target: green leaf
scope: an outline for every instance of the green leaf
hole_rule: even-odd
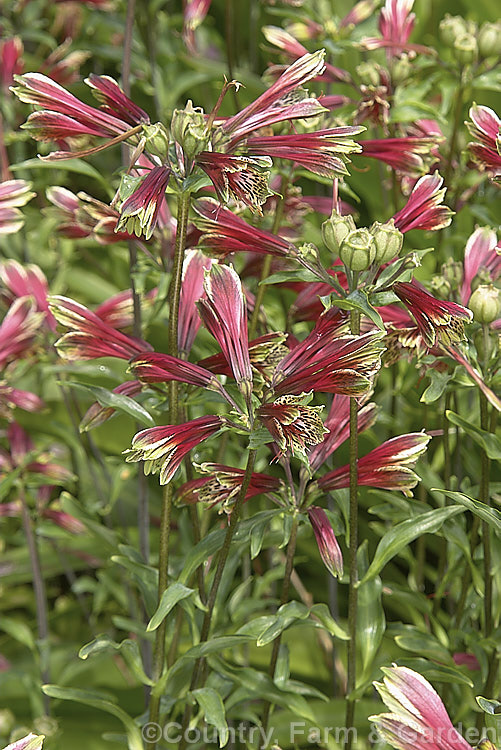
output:
[[[414,654],[418,653],[423,657],[445,664],[454,665],[448,650],[438,642],[438,641],[432,634],[421,632],[416,628],[411,625],[410,632],[396,635],[394,639],[396,644],[401,648]]]
[[[433,489],[430,491],[436,491],[440,492],[461,505],[465,507],[478,516],[484,521],[494,528],[494,531],[501,532],[501,513],[495,509],[488,506],[480,501],[473,499],[461,492],[438,489]]]
[[[278,610],[271,625],[267,626],[257,639],[256,644],[259,647],[264,646],[271,642],[293,623],[299,619],[303,620],[307,618],[309,614],[308,608],[302,603],[296,601],[292,601],[281,606]]]
[[[83,175],[94,179],[100,183],[110,197],[114,194],[110,189],[110,184],[97,169],[90,164],[80,159],[68,159],[57,163],[53,162],[47,162],[37,158],[32,158],[9,166],[9,169],[14,172],[25,169],[49,169],[53,172],[58,169]]]
[[[141,733],[138,726],[128,714],[116,704],[111,696],[99,692],[62,687],[55,685],[48,684],[41,686],[44,694],[52,698],[74,701],[106,712],[113,715],[121,721],[125,728],[127,736],[129,750],[144,750]]]
[[[444,392],[450,379],[452,378],[453,374],[447,371],[441,372],[433,368],[427,370],[427,374],[430,379],[430,383],[422,394],[420,401],[427,404],[432,403],[440,398]]]
[[[435,509],[422,514],[418,517],[409,519],[398,524],[387,532],[380,541],[376,550],[373,560],[366,573],[358,584],[359,587],[379,574],[382,569],[387,563],[391,559],[415,539],[423,534],[436,532],[447,519],[461,512],[461,508],[453,507]]]
[[[214,689],[206,687],[197,689],[192,691],[192,695],[196,700],[204,714],[205,721],[215,727],[217,731],[219,742],[219,747],[223,747],[228,743],[229,737],[229,733],[227,723],[225,717],[225,709],[220,695]]]
[[[496,747],[501,743],[501,703],[494,699],[488,699],[477,695],[476,700],[481,709],[485,712],[485,723],[487,728],[493,728],[496,733]]]
[[[178,602],[190,596],[194,593],[194,589],[189,588],[178,582],[170,584],[168,589],[163,592],[159,606],[150,620],[147,626],[147,631],[152,631],[158,628],[163,621]]]
[[[313,606],[310,611],[312,618],[318,620],[322,627],[326,629],[331,635],[345,641],[350,639],[349,635],[340,624],[335,621],[330,612],[327,605],[324,603],[320,603]]]
[[[149,685],[153,684],[152,680],[148,677],[144,671],[137,641],[129,639],[125,639],[121,642],[114,642],[106,633],[98,637],[81,648],[79,652],[79,657],[84,660],[93,655],[105,652],[114,651],[120,651],[126,663],[129,667],[131,671],[142,684]]]
[[[480,428],[468,421],[464,419],[457,414],[449,410],[446,410],[447,419],[454,424],[461,427],[467,434],[471,436],[474,441],[483,448],[490,459],[497,460],[501,458],[501,440],[494,434]]]
[[[102,407],[109,407],[124,412],[139,422],[149,427],[155,426],[155,422],[149,413],[139,404],[133,399],[124,395],[114,393],[100,386],[91,385],[73,382],[65,382],[65,385],[82,390],[91,392]]]
[[[35,650],[35,640],[32,632],[28,625],[20,620],[5,616],[2,614],[0,621],[0,629],[6,633],[12,638],[25,646],[29,649],[33,651]]]
[[[357,642],[362,661],[362,673],[357,681],[360,685],[370,678],[370,671],[383,637],[386,627],[386,622],[382,602],[382,583],[379,575],[361,585],[358,592],[357,615]],[[363,578],[369,567],[368,556],[368,544],[365,540],[357,552],[359,575]]]
[[[344,299],[340,299],[332,295],[331,300],[331,304],[342,309],[349,310],[358,310],[368,317],[381,330],[385,330],[382,319],[378,311],[370,304],[367,293],[362,290],[355,290]]]
[[[281,283],[287,281],[295,281],[318,282],[319,278],[317,275],[307,269],[299,268],[301,269],[278,272],[271,275],[259,283],[264,285]]]
[[[501,715],[501,703],[494,699],[488,699],[481,696],[477,696],[476,700],[478,704],[482,709],[486,713],[492,715]]]

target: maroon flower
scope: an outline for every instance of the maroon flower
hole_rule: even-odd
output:
[[[471,134],[475,140],[467,145],[473,158],[481,167],[493,173],[494,178],[501,176],[501,156],[500,152],[501,144],[501,138],[500,134],[501,124],[501,120],[495,112],[488,107],[474,104],[470,109],[469,114],[472,122],[466,124]]]
[[[127,289],[114,295],[97,307],[94,312],[103,322],[115,329],[126,329],[132,327],[134,320],[133,299],[131,290]],[[145,297],[141,301],[143,310],[150,308],[154,302],[159,289],[155,288],[143,296]]]
[[[15,233],[23,226],[24,220],[19,208],[29,202],[35,195],[31,190],[31,184],[23,180],[8,180],[0,183],[0,235]]]
[[[22,41],[20,37],[15,36],[4,40],[0,44],[0,84],[5,94],[8,94],[8,89],[14,82],[14,76],[20,74],[23,68],[23,62],[22,57],[24,49]]]
[[[35,336],[41,325],[44,315],[35,311],[34,301],[28,297],[21,297],[12,303],[0,326],[0,369],[4,368],[8,363],[23,357],[32,347],[34,343]]]
[[[243,203],[258,214],[262,215],[261,207],[272,194],[269,189],[268,184],[270,173],[268,168],[272,166],[271,158],[264,156],[256,157],[236,156],[215,152],[203,151],[197,155],[196,162],[212,181],[219,199],[222,203],[226,203],[232,198]]]
[[[14,388],[8,385],[6,381],[0,380],[0,417],[10,421],[13,419],[12,412],[16,407],[29,412],[41,411],[45,406],[44,402],[36,395],[30,392]]]
[[[405,206],[393,216],[395,226],[403,233],[415,229],[433,231],[438,230],[450,225],[454,212],[442,203],[447,188],[441,188],[444,180],[437,171],[432,175],[425,175],[419,179],[413,189]]]
[[[1,294],[2,298],[10,305],[19,297],[33,297],[36,304],[36,310],[45,314],[46,323],[54,331],[56,327],[56,322],[49,310],[48,301],[48,286],[46,277],[40,268],[34,264],[23,266],[15,260],[6,260],[0,266],[0,279],[4,288]]]
[[[71,238],[78,238],[91,236],[100,244],[109,244],[131,239],[133,235],[123,232],[116,232],[116,226],[121,214],[114,208],[103,203],[83,192],[75,194],[63,187],[54,186],[46,190],[47,198],[55,208],[51,207],[45,211],[59,221],[57,231],[64,236]]]
[[[416,323],[426,345],[432,347],[438,342],[447,345],[462,340],[464,336],[464,321],[470,322],[473,317],[471,311],[455,303],[438,300],[428,293],[415,282],[411,283],[398,283],[393,286],[393,290],[412,315]]]
[[[296,60],[308,54],[308,50],[291,34],[280,27],[272,26],[267,26],[263,28],[263,33],[268,42],[274,45],[286,53],[291,60]],[[351,82],[351,77],[347,71],[334,66],[329,63],[325,63],[324,71],[316,77],[325,80],[333,82]]]
[[[194,32],[198,26],[202,23],[209,10],[212,0],[187,0],[184,6],[183,17],[183,38],[191,55],[196,52],[194,36]]]
[[[184,456],[203,441],[216,434],[225,424],[224,418],[216,415],[201,417],[180,425],[168,425],[145,429],[134,436],[132,442],[132,448],[125,451],[127,462],[145,461],[144,474],[156,473],[160,472],[160,484],[164,485],[170,482],[180,465]]]
[[[172,381],[177,381],[212,390],[221,391],[221,384],[212,372],[197,365],[166,354],[154,352],[144,352],[131,359],[130,368],[134,375],[143,383],[160,383]]]
[[[308,398],[306,393],[299,395],[285,395],[275,399],[272,403],[264,404],[257,409],[256,415],[270,433],[279,450],[274,461],[285,455],[299,455],[307,459],[307,447],[321,443],[326,432],[319,413],[323,410],[322,406],[313,407],[307,405]]]
[[[366,140],[360,142],[364,156],[382,161],[397,171],[410,176],[419,177],[426,173],[433,148],[437,143],[437,137],[415,137],[409,136],[407,137]]]
[[[420,455],[425,451],[431,437],[425,433],[410,433],[386,441],[358,461],[358,485],[363,486],[368,486],[391,490],[400,490],[409,496],[411,489],[415,487],[419,480],[418,476],[412,469]],[[349,487],[350,469],[349,464],[326,474],[317,480],[318,487],[324,491],[329,491]]]
[[[248,349],[251,366],[254,372],[259,373],[265,381],[270,381],[277,365],[288,351],[285,341],[287,337],[286,333],[274,333],[266,334],[249,342]],[[218,353],[199,361],[199,365],[208,369],[213,373],[225,375],[231,377],[232,373],[231,369],[222,353]]]
[[[119,232],[125,230],[130,234],[135,234],[139,237],[144,234],[146,241],[150,239],[156,226],[159,212],[165,197],[165,191],[167,187],[171,172],[170,168],[162,166],[156,166],[143,178],[140,184],[128,198],[122,204],[120,210],[120,218],[114,231]]]
[[[325,512],[322,508],[315,506],[308,507],[308,516],[314,532],[321,557],[326,567],[334,577],[341,577],[343,573],[343,560],[341,550],[329,520]]]
[[[472,282],[480,271],[488,275],[490,281],[495,281],[501,273],[501,248],[497,240],[496,232],[487,227],[478,227],[469,237],[466,244],[464,260],[464,274],[460,292],[461,300],[463,304],[467,304],[472,292]]]
[[[201,323],[199,312],[196,304],[205,294],[203,285],[205,272],[211,268],[213,261],[205,256],[201,251],[192,249],[186,252],[183,266],[182,279],[179,307],[178,328],[178,348],[181,355],[187,356],[190,352]]]

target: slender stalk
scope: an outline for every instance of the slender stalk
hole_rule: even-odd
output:
[[[485,587],[484,594],[484,632],[487,639],[492,633],[493,626],[492,609],[492,570],[490,528],[488,522],[482,521],[482,538],[484,553],[484,582]],[[490,460],[485,451],[482,452],[481,472],[481,482],[480,487],[479,500],[488,506],[490,505],[490,476]],[[488,431],[489,429],[489,409],[487,400],[484,394],[480,391],[480,420],[481,428]]]
[[[296,550],[298,523],[297,517],[294,517],[287,549],[286,561],[280,601],[280,607],[288,602],[291,578],[293,570],[294,555]],[[281,640],[281,635],[274,639],[269,668],[269,674],[272,679],[274,678]],[[272,704],[266,701],[264,708],[262,721],[263,735],[267,730],[270,712]]]
[[[207,604],[207,608],[202,625],[199,644],[208,640],[217,595],[226,563],[230,552],[231,544],[240,516],[241,510],[251,479],[255,460],[256,450],[249,451],[245,472],[240,490],[231,513],[223,545],[219,554],[217,566]],[[190,722],[192,708],[191,704],[187,699],[180,732],[182,738],[178,750],[185,750],[187,743],[186,730]],[[189,690],[194,690],[201,684],[204,667],[204,660],[201,656],[195,663]]]
[[[225,0],[225,36],[227,56],[228,77],[230,81],[234,79],[235,57],[235,34],[237,30],[234,21],[234,0]],[[239,107],[238,94],[234,87],[232,88],[235,106],[238,111]]]
[[[24,491],[22,488],[19,493],[21,502],[23,530],[25,534],[33,578],[33,586],[35,598],[37,625],[37,632],[40,650],[40,666],[42,684],[50,683],[48,643],[48,615],[46,591],[42,570],[38,547],[33,528],[33,523]],[[47,716],[50,710],[49,696],[43,695],[44,710]]]
[[[345,725],[347,729],[345,750],[351,750],[352,740],[352,733],[349,729],[354,725],[355,709],[355,701],[350,695],[354,691],[356,683],[356,636],[358,591],[356,587],[358,579],[357,554],[358,540],[358,408],[355,398],[350,398],[350,428],[349,451],[350,456],[349,515],[349,586],[348,609],[348,625],[350,638],[347,648],[347,693],[346,718]],[[351,332],[356,335],[360,335],[360,315],[356,312],[351,310],[350,315]]]
[[[186,244],[187,229],[191,194],[187,192],[179,193],[177,208],[177,225],[174,260],[170,290],[170,310],[168,330],[168,349],[171,356],[178,356],[178,318],[182,271]],[[168,569],[170,545],[170,530],[173,492],[171,482],[164,487],[162,506],[159,545],[159,561],[158,602],[168,586]],[[165,641],[167,622],[165,618],[156,632],[153,659],[152,678],[154,682],[158,681],[162,675],[165,665]],[[178,415],[178,382],[169,383],[169,417],[171,425],[177,423]],[[160,705],[160,696],[152,694],[150,699],[149,716],[149,722],[158,724]],[[156,741],[146,741],[147,750],[153,750],[156,746]]]
[[[446,490],[450,489],[452,465],[451,462],[451,452],[449,436],[449,423],[446,414],[451,404],[451,393],[446,393],[444,400],[444,408],[442,416],[442,442],[444,454],[444,486]],[[447,540],[443,536],[440,541],[440,548],[435,591],[435,597],[433,605],[433,614],[436,615],[439,611],[446,583],[447,549]]]

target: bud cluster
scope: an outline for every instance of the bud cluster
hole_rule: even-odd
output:
[[[460,16],[445,15],[440,24],[440,33],[443,43],[452,50],[455,58],[463,65],[474,63],[480,58],[499,57],[501,53],[501,21],[483,23],[480,27],[473,21],[464,19]]]
[[[354,271],[365,271],[374,263],[381,265],[389,262],[400,255],[403,243],[403,234],[396,228],[392,219],[384,224],[376,221],[368,228],[356,228],[352,216],[342,216],[334,211],[329,219],[322,226],[322,233],[324,242],[330,251],[339,256],[346,267]]]

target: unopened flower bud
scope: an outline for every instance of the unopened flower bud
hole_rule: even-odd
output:
[[[185,155],[189,160],[194,159],[197,154],[206,149],[208,138],[204,113],[202,109],[193,107],[191,100],[189,100],[184,110],[174,110],[171,122],[171,132],[174,139],[182,148]]]
[[[486,22],[481,27],[478,36],[478,44],[480,56],[484,58],[501,55],[501,22],[495,22],[497,23]]]
[[[343,564],[342,553],[327,515],[323,509],[312,505],[308,510],[308,514],[315,536],[321,557],[329,572],[335,577],[341,577],[343,572]]]
[[[394,85],[403,84],[409,77],[410,73],[413,69],[413,66],[409,59],[409,55],[404,53],[399,57],[395,58],[392,69],[392,80]]]
[[[447,13],[440,23],[439,28],[441,38],[445,45],[449,47],[453,47],[457,38],[468,32],[468,28],[466,20],[460,16],[452,16]]]
[[[500,308],[501,303],[499,291],[492,284],[488,285],[481,285],[474,291],[469,300],[468,307],[473,313],[475,321],[485,324],[491,323],[499,317],[501,311]]]
[[[450,257],[447,262],[442,265],[442,275],[449,284],[450,285],[450,289],[454,291],[458,289],[463,279],[463,267],[462,263],[455,261]]]
[[[363,62],[356,67],[357,74],[362,82],[366,85],[371,85],[376,87],[381,84],[380,67],[377,63],[371,62]]]
[[[152,124],[143,124],[143,132],[146,139],[146,143],[145,147],[148,152],[157,156],[165,163],[167,159],[169,147],[169,136],[165,127],[160,123],[156,123]]]
[[[452,291],[450,282],[445,278],[441,275],[437,275],[433,277],[431,284],[431,290],[436,298],[444,300],[448,300]]]
[[[453,48],[456,56],[460,63],[464,65],[474,62],[477,56],[478,48],[476,38],[471,34],[467,33],[455,39]]]
[[[373,236],[365,227],[351,232],[343,239],[339,251],[339,256],[346,267],[354,271],[362,271],[367,269],[374,261],[376,254],[376,244]]]
[[[351,215],[343,216],[334,211],[329,219],[322,224],[322,234],[324,243],[331,252],[337,255],[339,251],[342,242],[347,235],[356,229],[354,221]]]
[[[395,227],[393,219],[384,224],[375,221],[370,228],[370,232],[373,236],[376,247],[375,262],[381,264],[386,263],[397,257],[400,253],[403,245],[403,234]]]
[[[6,708],[7,709],[0,709],[0,735],[6,736],[10,735],[12,730],[15,725],[16,721],[15,717],[13,713],[10,709]]]

